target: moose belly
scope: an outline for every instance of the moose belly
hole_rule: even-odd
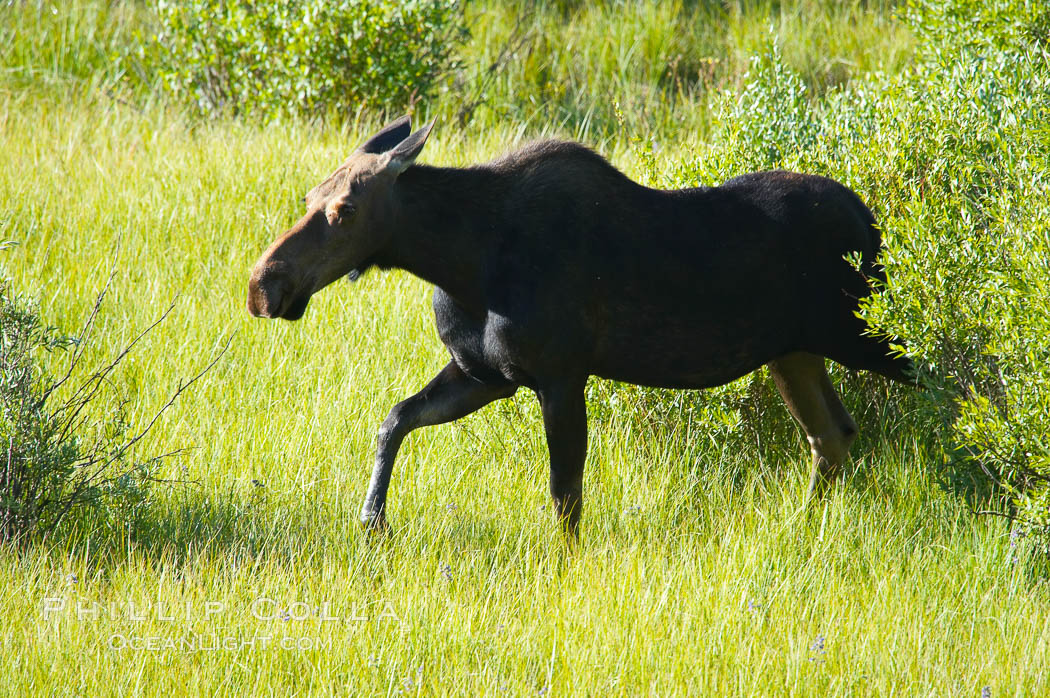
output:
[[[662,322],[636,322],[633,327],[621,326],[606,332],[595,345],[591,373],[605,378],[654,387],[679,388],[707,388],[725,384],[748,374],[769,361],[799,348],[799,328],[790,324],[787,317],[767,319],[763,322],[751,321],[744,317],[712,322],[697,318],[669,319],[665,317]]]
[[[574,313],[563,304],[556,312],[503,314],[491,311],[481,320],[470,315],[441,293],[435,295],[439,333],[456,362],[466,373],[483,382],[511,382],[531,387],[539,377],[581,372],[605,378],[647,386],[675,388],[705,388],[724,384],[747,374],[771,360],[800,347],[800,328],[785,307],[768,308],[756,303],[710,304],[691,299],[689,303],[673,302],[643,307],[619,297],[601,306],[580,304]]]
[[[746,375],[776,357],[772,352],[761,354],[729,349],[716,356],[684,355],[674,352],[638,357],[639,361],[631,361],[631,357],[618,357],[612,360],[598,361],[590,373],[605,378],[645,386],[667,388],[707,388],[723,385]]]

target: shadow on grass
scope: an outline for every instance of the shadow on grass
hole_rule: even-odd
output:
[[[220,491],[188,486],[156,498],[148,509],[141,512],[131,529],[118,530],[86,526],[67,532],[63,548],[92,559],[92,563],[106,568],[126,561],[130,554],[177,565],[201,558],[215,558],[234,565],[263,559],[281,566],[299,566],[318,559],[332,565],[365,565],[375,577],[391,553],[422,559],[431,556],[483,551],[492,560],[506,559],[549,547],[545,543],[556,542],[556,526],[548,516],[520,517],[513,511],[449,510],[437,502],[419,509],[398,511],[385,532],[367,531],[359,523],[356,506],[330,500],[298,501],[298,495],[284,496],[258,486],[250,493],[237,493],[232,486]]]

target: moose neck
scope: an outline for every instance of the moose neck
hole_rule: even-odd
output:
[[[399,176],[394,187],[391,221],[393,233],[390,242],[375,260],[380,266],[401,268],[439,287],[464,306],[479,311],[484,307],[483,274],[485,252],[496,228],[491,224],[495,174],[481,169],[458,169],[413,165]]]

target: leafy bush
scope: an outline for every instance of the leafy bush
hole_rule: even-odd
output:
[[[334,110],[355,111],[364,108],[376,111],[399,110],[428,95],[438,82],[454,65],[453,52],[465,37],[458,0],[414,0],[406,3],[387,0],[276,0],[264,4],[240,0],[194,0],[187,2],[158,1],[156,5],[158,32],[143,43],[142,56],[148,69],[157,71],[167,92],[205,115],[248,112],[259,115],[296,114],[315,116]]]
[[[723,151],[734,169],[740,171],[768,169],[784,162],[793,155],[813,148],[820,133],[820,123],[809,99],[808,87],[800,76],[785,65],[778,47],[774,42],[765,54],[752,58],[744,88],[737,93],[730,93],[720,107],[721,137],[726,147]]]
[[[912,16],[916,32],[929,40],[920,65],[888,93],[895,103],[909,106],[886,113],[874,136],[881,145],[887,193],[897,200],[884,221],[893,293],[872,300],[866,314],[882,330],[909,338],[907,350],[924,366],[931,399],[946,428],[946,474],[955,484],[987,485],[1012,497],[1012,512],[1031,526],[1050,525],[1050,355],[1050,178],[1050,67],[1047,41],[1050,12],[1039,4],[1012,0],[942,0],[921,6]]]
[[[128,524],[148,501],[155,466],[171,453],[139,459],[135,448],[156,422],[158,417],[195,378],[179,385],[169,401],[138,431],[132,430],[127,417],[128,400],[113,394],[112,374],[137,341],[158,323],[146,329],[109,363],[78,378],[93,324],[104,298],[104,292],[98,296],[90,318],[76,335],[66,335],[41,321],[34,303],[15,292],[9,279],[0,275],[0,541],[20,540],[32,535],[48,535],[69,517],[98,524]],[[46,370],[42,355],[66,352],[67,362],[58,377]]]

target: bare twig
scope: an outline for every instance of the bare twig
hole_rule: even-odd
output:
[[[107,472],[110,466],[124,457],[153,427],[165,411],[172,406],[181,394],[215,366],[232,344],[232,334],[208,364],[196,374],[188,380],[179,382],[176,389],[165,403],[154,414],[148,423],[136,434],[108,453],[105,457],[99,458],[98,454],[103,451],[101,442],[96,442],[91,454],[77,463],[79,469],[94,468],[94,471],[76,480],[72,491],[62,502],[61,509],[41,529],[41,534],[45,536],[59,524],[74,506],[83,501],[82,495],[90,487],[102,482],[114,480],[126,472],[115,475]],[[186,449],[177,449],[136,464],[134,469],[141,467],[147,467],[184,451]],[[171,312],[174,302],[158,320],[134,339],[133,343],[158,324]],[[111,370],[128,351],[127,347],[113,363],[105,367]],[[149,477],[152,482],[195,482],[193,481],[168,480]]]
[[[233,338],[232,334],[226,340],[222,347],[207,365],[189,380],[184,382],[180,381],[175,391],[168,400],[154,415],[148,424],[137,434],[126,442],[118,451],[121,456],[125,453],[147,434],[161,416],[176,400],[183,392],[214,367],[230,347]],[[111,458],[110,463],[115,459]]]
[[[119,352],[117,356],[102,368],[92,373],[67,401],[54,410],[53,414],[58,415],[67,410],[72,411],[63,428],[63,434],[66,434],[82,410],[97,394],[108,375],[112,372],[142,338],[165,320],[173,310],[178,299],[177,295],[158,319],[137,335]]]
[[[73,373],[83,354],[83,347],[86,343],[87,336],[98,314],[113,277],[113,272],[111,272],[104,287],[97,295],[91,311],[81,330],[80,334],[73,340],[74,349],[70,356],[66,371],[62,377],[46,389],[38,401],[36,407],[41,408],[45,404],[52,394],[66,383]]]

